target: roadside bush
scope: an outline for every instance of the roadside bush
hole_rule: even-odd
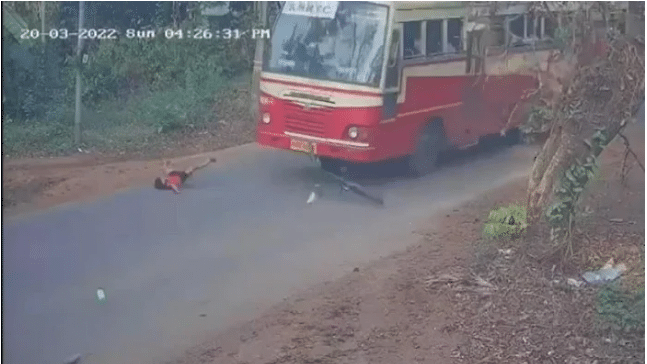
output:
[[[84,95],[84,103],[92,104],[110,97],[129,97],[138,91],[164,92],[176,87],[183,88],[189,87],[187,73],[194,73],[200,78],[209,77],[213,75],[228,76],[238,71],[241,63],[238,59],[227,58],[226,45],[218,41],[182,39],[167,39],[161,34],[152,39],[143,40],[123,39],[102,42],[96,52],[89,57],[89,62],[83,66]],[[68,78],[68,87],[72,87],[74,80],[73,73]]]
[[[166,132],[182,128],[188,125],[202,125],[212,119],[211,111],[213,98],[216,93],[224,87],[226,80],[218,74],[211,74],[203,75],[188,69],[185,73],[185,86],[155,92],[137,102],[137,107],[133,107],[135,121],[141,123],[149,125],[155,125],[158,133]]]
[[[542,106],[532,106],[529,113],[528,112],[528,117],[524,124],[521,127],[521,131],[527,134],[541,134],[550,131],[550,123],[554,117],[552,110],[546,107]]]
[[[15,120],[23,120],[44,119],[48,121],[56,121],[60,119],[60,104],[64,99],[66,90],[64,86],[62,77],[63,59],[54,44],[43,45],[37,42],[20,44],[9,35],[3,34],[3,51],[5,55],[2,59],[3,77],[3,117],[9,117]]]
[[[57,154],[69,151],[72,147],[72,139],[73,123],[65,124],[59,121],[47,122],[36,120],[29,120],[17,122],[7,118],[3,121],[2,146],[2,151],[4,155],[14,156],[25,155],[38,155],[40,151]],[[73,120],[73,115],[69,120]]]
[[[610,284],[601,288],[597,295],[597,310],[601,317],[621,329],[629,330],[634,329],[644,329],[645,323],[645,300],[644,287],[640,290],[636,292],[628,292],[622,289],[616,284]]]
[[[86,4],[86,12],[95,13],[94,21],[123,31],[128,27],[140,30],[155,29],[155,37],[144,39],[128,39],[122,34],[117,40],[85,40],[81,59],[76,58],[76,42],[56,41],[20,43],[3,29],[3,132],[3,151],[14,156],[64,154],[77,151],[73,143],[76,72],[80,68],[82,79],[82,149],[121,150],[128,146],[132,150],[171,136],[155,135],[190,128],[198,129],[217,119],[214,113],[226,113],[230,102],[237,104],[239,99],[229,97],[226,87],[233,84],[236,79],[251,72],[255,42],[247,33],[238,39],[216,39],[215,29],[249,29],[258,28],[251,4],[229,4],[237,13],[221,17],[203,17],[199,10],[205,3],[154,3],[156,11],[151,12],[150,5],[134,6],[124,14],[122,7],[102,4]],[[47,19],[71,27],[77,19],[76,5],[61,6],[61,17],[50,14]],[[212,28],[212,39],[188,39],[187,30]],[[183,39],[166,37],[165,29],[183,30]],[[24,14],[40,14],[38,6]],[[216,102],[215,97],[224,97],[222,102]],[[146,14],[156,13],[153,20]]]
[[[494,210],[490,211],[487,222],[484,224],[483,233],[484,238],[488,239],[515,238],[520,236],[526,231],[527,225],[527,213],[525,207],[513,204],[508,206],[498,208]]]

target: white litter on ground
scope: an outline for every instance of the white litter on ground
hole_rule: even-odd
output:
[[[106,298],[105,292],[102,288],[98,288],[100,289],[97,289],[96,296],[99,303],[105,302]]]
[[[310,195],[307,201],[307,204],[311,204],[316,200],[316,196],[317,197],[315,192],[313,190]]]
[[[582,277],[587,283],[592,284],[598,284],[603,283],[610,282],[620,277],[628,268],[623,264],[619,264],[614,267],[613,260],[614,259],[610,259],[600,270],[594,271],[589,271],[584,273]]]

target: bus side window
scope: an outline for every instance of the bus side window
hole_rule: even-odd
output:
[[[442,29],[442,20],[429,20],[426,25],[427,29],[426,28],[427,33],[426,38],[427,45],[426,50],[428,56],[439,54],[443,52]]]
[[[422,42],[422,21],[415,21],[413,22],[404,22],[404,58],[406,59],[418,57],[423,55],[424,50]]]
[[[457,19],[447,19],[447,48],[446,53],[459,53],[463,51],[462,36],[462,31],[463,23],[461,19],[455,18]]]

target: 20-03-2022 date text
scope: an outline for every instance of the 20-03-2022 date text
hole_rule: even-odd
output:
[[[245,35],[249,34],[252,39],[260,38],[262,39],[270,37],[270,29],[251,29],[243,31],[236,29],[230,29],[214,30],[199,28],[186,30],[180,29],[165,29],[164,31],[127,29],[123,35],[129,39],[146,39],[155,38],[160,32],[166,39],[203,39],[207,40],[212,39],[238,39]],[[122,33],[113,28],[87,29],[82,28],[77,32],[71,32],[67,28],[51,29],[47,32],[42,32],[37,29],[22,29],[20,39],[37,39],[43,37],[47,37],[51,39],[67,39],[71,37],[79,37],[82,39],[100,40],[109,39],[117,40]]]

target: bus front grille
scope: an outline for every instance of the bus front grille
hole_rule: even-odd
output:
[[[290,104],[286,106],[285,113],[286,111],[285,126],[286,130],[291,132],[315,136],[324,137],[325,135],[325,120],[331,115],[331,110],[323,108],[312,108],[306,109],[299,105]]]

